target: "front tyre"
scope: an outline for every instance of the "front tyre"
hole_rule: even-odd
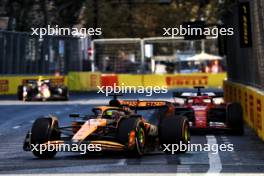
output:
[[[41,117],[43,118],[38,118],[33,124],[31,131],[31,144],[36,145],[34,146],[39,146],[49,141],[58,140],[60,139],[60,133],[58,129],[58,121],[55,119],[51,118],[47,118]],[[32,153],[37,157],[43,159],[48,159],[52,158],[56,155],[57,151],[56,150],[50,151],[47,150],[40,152],[40,150],[33,150]]]
[[[146,135],[145,131],[144,124],[141,119],[137,118],[123,118],[119,123],[119,125],[117,135],[119,142],[127,146],[127,151],[129,156],[135,157],[139,157],[143,155],[146,141]]]

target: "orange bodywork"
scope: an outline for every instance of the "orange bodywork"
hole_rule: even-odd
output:
[[[167,103],[164,101],[142,101],[126,100],[119,100],[120,104],[122,105],[126,105],[130,107],[158,107],[165,106]]]
[[[75,134],[72,139],[74,141],[82,142],[86,138],[91,134],[99,128],[97,127],[102,127],[107,125],[107,123],[106,119],[96,118],[98,119],[91,119],[86,122],[79,128],[78,127],[79,124],[77,123],[73,123],[73,130],[75,133]],[[121,109],[117,107],[105,106],[99,106],[93,109],[100,109],[102,113],[101,116],[106,110],[111,109]]]
[[[72,140],[75,141],[81,142],[92,133],[97,130],[97,128],[102,126],[106,126],[107,122],[106,124],[106,119],[91,119],[89,120],[83,124],[79,131],[73,136]]]

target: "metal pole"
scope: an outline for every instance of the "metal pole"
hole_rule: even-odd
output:
[[[145,63],[144,65],[145,58],[144,43],[145,43],[143,38],[142,40],[141,38],[140,42],[141,52],[141,73],[144,73],[144,69]]]
[[[98,9],[99,11],[98,5],[98,1],[97,0],[93,0],[93,25],[94,29],[96,29],[98,25],[98,14],[99,16]],[[94,37],[95,38],[97,38],[96,34]]]
[[[94,45],[95,47],[94,41],[91,41],[91,47],[93,51],[91,54],[91,71],[94,72],[95,72],[95,61],[94,63],[95,59],[95,51],[96,53],[95,49]]]
[[[203,54],[205,51],[205,40],[203,38],[201,41],[201,50]]]

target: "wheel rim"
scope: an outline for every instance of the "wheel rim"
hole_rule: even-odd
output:
[[[140,148],[143,148],[145,143],[145,136],[144,131],[141,127],[140,130],[138,132],[138,141]]]
[[[184,128],[184,138],[185,142],[188,142],[189,140],[189,132],[188,127],[185,123]]]

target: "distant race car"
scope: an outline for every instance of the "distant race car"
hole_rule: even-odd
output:
[[[32,149],[32,144],[37,145],[42,144],[46,145],[55,144],[76,144],[79,146],[82,144],[90,144],[99,145],[102,151],[122,151],[131,156],[141,156],[145,152],[162,147],[161,144],[170,144],[181,143],[186,144],[190,141],[189,124],[186,118],[179,116],[175,116],[173,103],[163,101],[149,101],[127,100],[118,100],[115,98],[109,102],[109,106],[99,106],[92,109],[93,114],[82,117],[78,114],[69,114],[74,119],[70,126],[59,127],[57,118],[53,116],[38,118],[34,123],[29,133],[27,134],[24,145],[24,150],[28,151],[32,151],[34,155],[40,158],[53,158],[58,151],[46,151],[41,153],[38,151]],[[158,124],[156,125],[148,123],[142,115],[137,114],[137,110],[155,109],[157,112],[155,116],[158,120]],[[180,152],[187,152],[186,151],[177,151]]]
[[[198,130],[205,129],[212,129],[216,130],[218,129],[223,130],[227,130],[233,134],[239,135],[243,135],[244,131],[243,120],[243,113],[241,105],[238,103],[224,102],[223,95],[224,92],[220,89],[204,89],[204,87],[194,87],[194,90],[179,90],[173,93],[174,98],[176,107],[175,111],[176,115],[186,116],[189,121],[190,128]]]
[[[17,93],[18,100],[30,101],[33,100],[67,100],[69,99],[69,95],[68,88],[65,86],[60,86],[52,85],[50,80],[46,79],[47,80],[26,80],[23,84],[18,86]]]

